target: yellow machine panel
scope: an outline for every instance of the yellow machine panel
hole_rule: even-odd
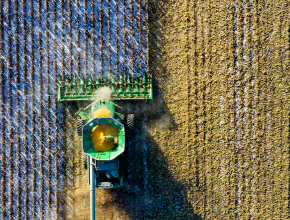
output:
[[[99,108],[98,110],[94,112],[94,118],[103,117],[111,117],[110,114],[111,114],[111,110],[110,112],[107,108]]]
[[[95,126],[92,130],[92,135],[91,133],[92,138],[91,139],[94,145],[94,147],[96,151],[100,151],[102,152],[110,150],[116,147],[116,145],[114,145],[114,141],[115,143],[117,139],[113,140],[109,140],[105,137],[112,136],[117,136],[118,134],[118,130],[114,127],[111,125],[106,125],[99,125]],[[110,111],[106,108],[101,108],[94,112],[94,116],[95,118],[104,117],[110,117],[111,111]]]
[[[92,138],[91,139],[94,145],[95,150],[98,151],[107,151],[112,149],[116,147],[116,145],[114,145],[114,142],[115,141],[106,139],[107,136],[117,136],[118,134],[118,130],[114,127],[111,125],[96,125],[92,130],[92,135],[91,133]]]

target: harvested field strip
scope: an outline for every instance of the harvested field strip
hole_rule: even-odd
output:
[[[173,116],[178,127],[169,133],[152,131],[152,135],[159,145],[166,148],[165,152],[174,152],[174,147],[169,141],[162,139],[168,135],[173,135],[181,150],[186,146],[182,141],[178,141],[178,132],[187,133],[182,127],[189,123],[188,134],[189,145],[187,154],[189,159],[183,166],[182,171],[188,174],[189,181],[181,180],[184,185],[188,187],[188,200],[194,209],[195,213],[206,219],[219,218],[227,219],[240,218],[276,218],[283,219],[288,218],[289,213],[285,206],[288,202],[285,196],[289,191],[283,186],[288,186],[287,181],[289,174],[283,167],[288,165],[286,136],[289,136],[288,129],[289,117],[286,112],[289,108],[289,92],[287,85],[288,80],[287,68],[289,48],[289,36],[283,35],[288,26],[285,22],[289,13],[284,0],[275,5],[271,2],[241,2],[237,3],[229,2],[218,3],[214,2],[189,1],[183,4],[173,1],[165,7],[163,2],[152,1],[149,5],[157,5],[151,12],[157,17],[158,25],[149,25],[152,35],[157,39],[162,39],[159,48],[150,48],[152,58],[150,64],[151,69],[160,83],[156,87],[161,90],[169,113]],[[181,123],[185,117],[176,109],[182,109],[184,105],[188,105],[188,122]],[[183,103],[181,97],[174,105],[171,101],[180,94],[189,96],[188,103]],[[180,167],[177,161],[182,157],[180,153],[168,157],[176,161],[171,165]],[[189,79],[188,92],[184,93],[180,86],[186,87],[185,81]],[[178,74],[182,76],[178,82],[173,80]],[[187,55],[188,61],[181,60],[182,55]],[[185,8],[189,9],[190,13],[184,13]],[[176,173],[175,178],[179,179],[180,175]],[[187,38],[189,43],[181,41]],[[163,69],[155,68],[162,65]],[[282,78],[286,84],[282,85]],[[276,201],[281,201],[278,206]],[[174,72],[176,67],[178,73]]]

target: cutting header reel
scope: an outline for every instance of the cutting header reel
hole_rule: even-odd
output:
[[[95,92],[101,87],[109,87],[111,90],[111,96],[113,100],[138,99],[152,99],[152,75],[146,74],[139,76],[135,75],[134,77],[127,75],[124,76],[120,74],[119,76],[107,76],[101,77],[97,74],[94,79],[91,75],[86,81],[83,75],[79,78],[75,75],[71,80],[68,76],[65,79],[59,78],[58,99],[59,102],[67,101],[90,100],[95,100],[99,97]]]

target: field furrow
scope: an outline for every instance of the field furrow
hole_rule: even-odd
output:
[[[284,0],[272,1],[214,1],[188,0],[184,1],[142,0],[1,0],[0,5],[0,214],[0,219],[89,219],[89,189],[87,171],[83,169],[82,140],[76,133],[76,111],[87,103],[67,102],[58,103],[57,96],[59,80],[87,77],[124,76],[124,84],[115,88],[128,88],[136,77],[140,80],[144,74],[153,75],[153,101],[135,103],[123,101],[116,103],[129,111],[135,109],[135,134],[126,134],[127,141],[131,144],[125,164],[125,182],[119,190],[96,190],[96,212],[99,219],[289,219],[289,141],[290,111],[289,68],[290,64],[289,23],[289,2]]]

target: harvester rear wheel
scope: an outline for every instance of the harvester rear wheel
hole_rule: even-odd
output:
[[[125,143],[126,148],[124,156],[125,156],[125,175],[128,179],[129,173],[133,172],[132,171],[132,159],[134,144],[135,143],[134,138],[134,118],[134,114],[129,114],[127,115],[126,126],[126,145]]]
[[[78,136],[82,136],[82,134],[83,122],[84,121],[79,118],[77,118],[76,127],[77,134]]]
[[[87,162],[88,156],[87,155],[83,153],[83,167],[86,171],[88,168],[88,160]]]
[[[133,135],[134,133],[134,114],[128,114],[127,119],[127,125],[128,133],[129,135]]]

